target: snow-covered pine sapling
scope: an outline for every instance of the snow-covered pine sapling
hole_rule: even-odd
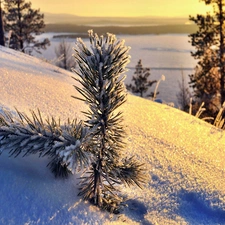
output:
[[[76,96],[74,98],[82,100],[89,105],[89,110],[85,114],[87,118],[85,124],[89,129],[86,138],[86,144],[82,145],[92,154],[92,161],[90,166],[81,178],[79,195],[83,196],[83,198],[104,209],[117,213],[119,210],[120,204],[123,199],[119,196],[119,192],[118,188],[120,184],[135,184],[139,186],[145,181],[141,164],[135,161],[133,157],[127,158],[122,157],[121,151],[124,147],[123,139],[125,134],[122,124],[122,112],[116,110],[126,101],[126,96],[124,82],[124,77],[120,76],[126,71],[125,67],[129,61],[129,56],[128,54],[129,48],[124,45],[124,41],[117,40],[116,36],[108,33],[105,37],[93,33],[93,31],[89,31],[90,45],[89,50],[81,39],[77,39],[77,42],[74,56],[78,66],[78,70],[73,70],[80,78],[73,78],[80,83],[82,87],[75,86],[76,90],[83,96],[80,98]]]

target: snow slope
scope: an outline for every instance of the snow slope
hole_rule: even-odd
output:
[[[75,175],[66,180],[55,179],[47,167],[47,159],[34,156],[23,158],[8,158],[7,148],[0,157],[0,225],[38,225],[48,224],[59,225],[86,224],[95,225],[138,224],[142,225],[161,224],[225,224],[225,141],[224,132],[196,118],[176,109],[134,96],[129,94],[127,102],[121,107],[124,113],[124,123],[127,133],[127,154],[134,154],[141,162],[145,163],[146,173],[148,179],[144,188],[132,187],[123,188],[122,192],[127,198],[126,205],[122,213],[118,215],[111,215],[98,209],[87,202],[83,202],[77,195],[77,180]],[[63,122],[68,118],[84,118],[81,111],[86,109],[86,105],[75,99],[71,98],[71,95],[79,95],[72,86],[77,82],[70,77],[75,75],[35,58],[0,46],[0,109],[5,108],[13,112],[17,109],[29,114],[29,109],[40,109],[44,116],[51,116],[60,117]]]

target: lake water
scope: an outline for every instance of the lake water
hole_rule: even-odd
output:
[[[157,97],[162,99],[167,102],[173,102],[177,107],[177,99],[176,95],[179,91],[178,81],[181,81],[182,73],[185,74],[186,82],[190,81],[188,75],[192,73],[195,66],[196,66],[196,62],[190,54],[194,49],[188,41],[189,39],[187,34],[167,34],[165,35],[117,35],[117,38],[121,39],[125,39],[125,44],[131,47],[130,53],[131,57],[131,60],[128,66],[129,71],[126,73],[127,77],[124,83],[128,84],[131,82],[132,76],[134,73],[134,69],[137,64],[138,60],[141,59],[143,67],[148,67],[151,69],[151,73],[150,80],[159,80],[163,74],[166,78],[166,80],[160,83],[158,90],[159,94]],[[56,57],[55,54],[55,48],[62,39],[54,39],[52,38],[55,33],[45,33],[38,38],[43,38],[48,37],[51,42],[51,46],[47,50],[42,52],[41,57],[51,60]],[[71,46],[74,46],[76,40],[72,39],[67,39],[67,41],[71,43]],[[155,85],[149,88],[149,92],[154,91]],[[87,38],[84,42],[88,45],[89,41]]]

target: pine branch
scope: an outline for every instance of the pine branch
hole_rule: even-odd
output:
[[[45,124],[39,109],[37,113],[31,111],[31,118],[17,110],[17,116],[14,116],[10,113],[5,111],[0,114],[0,119],[1,123],[0,130],[0,145],[1,151],[8,151],[10,156],[18,157],[18,155],[27,156],[31,154],[39,154],[39,157],[47,156],[51,158],[51,162],[48,164],[52,171],[56,176],[60,176],[64,171],[67,175],[69,172],[74,173],[76,169],[84,166],[88,164],[87,154],[82,147],[82,142],[86,134],[86,128],[83,127],[82,122],[78,123],[75,121],[69,121],[63,126],[60,125],[60,120],[57,122],[53,117],[50,119],[48,118]]]
[[[135,160],[134,161],[134,157],[129,157],[131,158],[126,158],[122,161],[123,163],[122,167],[121,165],[116,168],[116,175],[123,183],[128,185],[128,186],[132,185],[136,185],[141,188],[142,188],[143,182],[144,184],[146,180],[146,176],[144,174],[145,169],[143,167],[144,164],[141,164]]]

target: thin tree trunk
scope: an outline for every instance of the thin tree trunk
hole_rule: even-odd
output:
[[[4,33],[3,21],[2,16],[2,15],[1,0],[0,1],[0,45],[5,46]]]
[[[94,197],[93,202],[96,206],[97,205],[101,207],[102,206],[101,189],[100,184],[101,186],[101,169],[102,165],[101,164],[101,160],[98,160],[97,164],[94,165]]]
[[[219,10],[219,23],[220,41],[220,54],[219,58],[220,70],[220,86],[221,102],[221,106],[225,100],[225,89],[224,84],[225,80],[225,73],[224,56],[224,52],[225,48],[224,43],[223,24],[224,23],[223,12],[223,5],[222,0],[221,0],[218,2]]]
[[[104,152],[106,148],[105,141],[106,137],[106,133],[105,126],[107,124],[106,117],[104,110],[103,109],[102,116],[102,120],[103,122],[101,124],[101,132],[100,136],[101,140],[99,152],[98,157],[98,159],[94,168],[95,173],[94,186],[94,204],[99,205],[97,206],[102,207],[103,202],[102,201],[102,191],[103,187],[101,186],[102,184],[102,164]],[[101,73],[99,76],[99,85],[100,89],[99,92],[102,93],[103,87],[103,78]],[[105,105],[105,100],[104,95],[100,97],[100,105]]]
[[[17,5],[18,9],[17,7],[18,11],[18,15],[19,25],[19,35],[18,39],[19,37],[20,50],[23,52],[25,52],[24,47],[22,35],[23,35],[22,24],[21,14],[20,1],[18,1]]]
[[[66,44],[64,41],[63,43],[64,57],[64,69],[67,70],[67,56],[68,58],[67,54],[66,49]]]

